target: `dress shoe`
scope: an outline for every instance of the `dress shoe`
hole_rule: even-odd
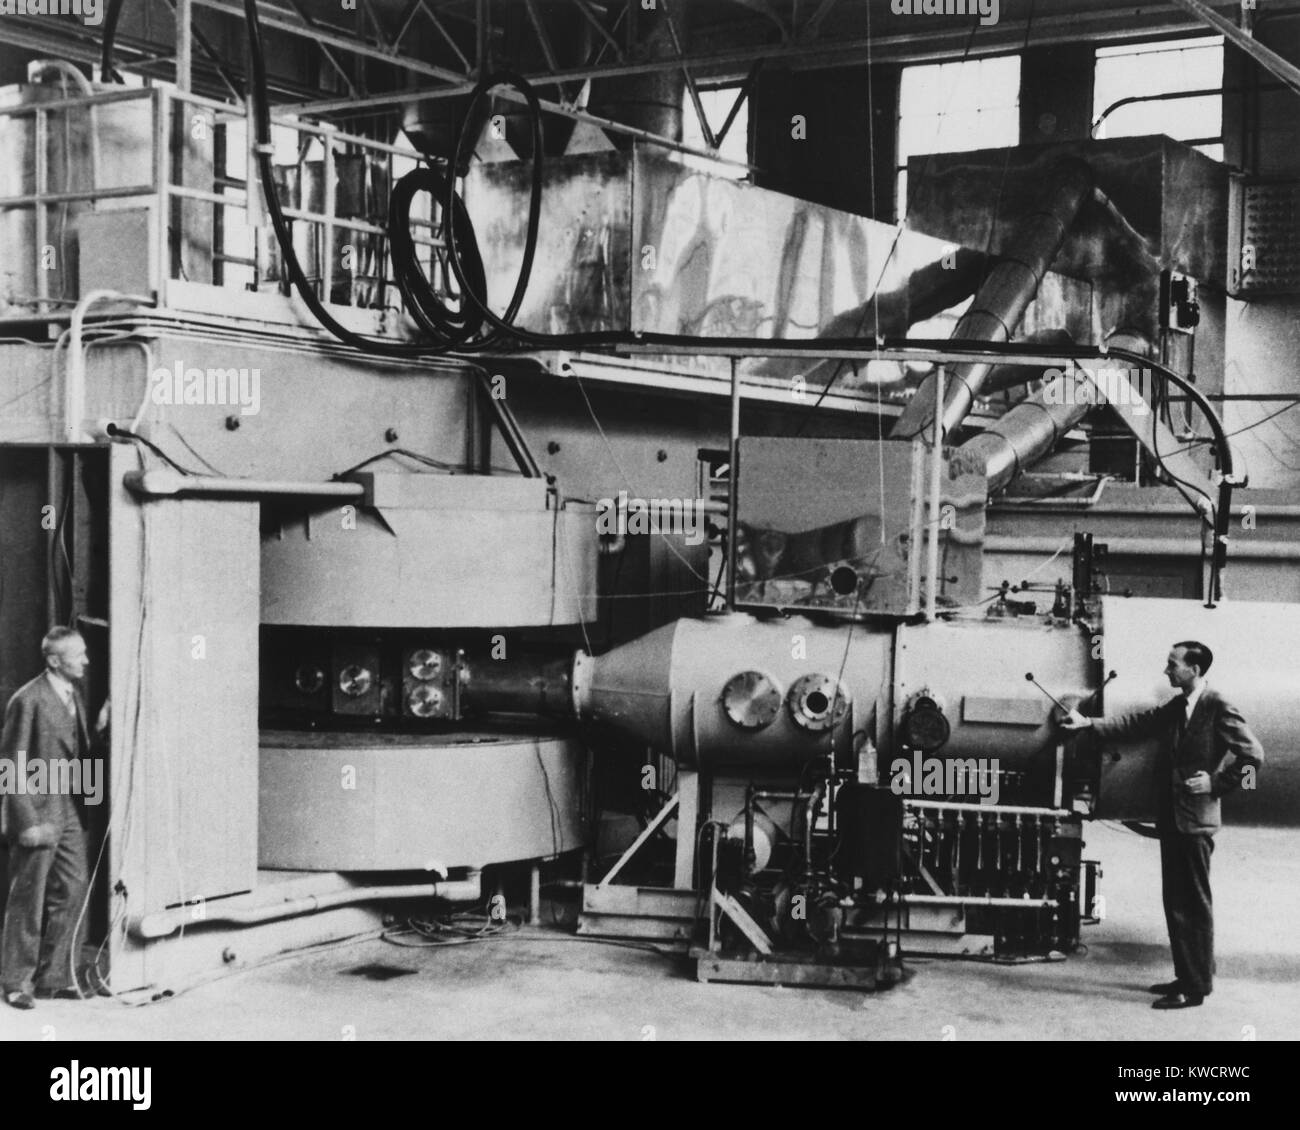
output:
[[[97,996],[106,997],[111,997],[112,993],[106,988],[101,985],[93,987],[88,984],[83,983],[78,987],[63,987],[56,989],[37,988],[34,995],[36,999],[51,1000],[87,1000]]]
[[[16,1009],[25,1010],[30,1010],[35,1008],[35,1002],[31,996],[24,992],[20,991],[11,991],[4,994],[5,1002]]]
[[[78,1000],[82,999],[81,995],[75,987],[64,987],[53,989],[38,987],[33,994],[37,1000]]]
[[[1149,987],[1148,991],[1159,996],[1169,996],[1181,993],[1182,989],[1181,981],[1174,980],[1170,982],[1153,984]]]
[[[1188,1008],[1200,1006],[1204,1000],[1203,994],[1184,992],[1178,992],[1161,998],[1153,1002],[1152,1007],[1158,1010],[1170,1010]]]

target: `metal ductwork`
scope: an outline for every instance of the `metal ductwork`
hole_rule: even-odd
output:
[[[990,495],[1005,486],[1021,472],[1048,454],[1065,434],[1085,417],[1097,399],[1092,382],[1083,371],[1073,369],[1067,372],[1048,370],[1052,375],[1045,386],[1015,407],[994,424],[959,448],[955,461],[964,472],[985,474]],[[1153,351],[1150,339],[1140,332],[1121,328],[1111,333],[1106,340],[1107,347],[1148,355]]]
[[[1018,229],[1012,250],[993,267],[971,306],[955,327],[952,340],[1009,342],[1057,254],[1077,214],[1094,189],[1094,177],[1088,165],[1075,158],[1065,158],[1054,167],[1043,204],[1027,216]],[[945,433],[951,433],[962,422],[980,393],[994,365],[984,362],[966,362],[953,366],[946,381],[942,422]],[[933,424],[937,378],[933,374],[924,381],[893,429],[892,438],[910,439],[922,434]]]

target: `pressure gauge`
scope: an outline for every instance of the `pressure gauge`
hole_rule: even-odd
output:
[[[313,696],[319,693],[325,685],[326,679],[325,671],[321,667],[311,664],[305,664],[298,667],[294,675],[294,685],[300,693],[306,696]]]
[[[911,699],[906,708],[903,720],[903,735],[907,745],[912,749],[925,753],[934,753],[946,744],[951,734],[951,725],[945,714],[942,700],[927,689],[920,692]]]
[[[441,656],[438,652],[428,649],[421,649],[411,653],[408,662],[408,671],[413,678],[422,681],[430,681],[438,678],[441,672],[442,662]]]
[[[339,688],[343,694],[349,697],[358,698],[364,696],[370,689],[373,683],[373,673],[367,668],[357,663],[344,667],[339,676]]]
[[[441,691],[435,687],[427,684],[420,684],[412,688],[407,697],[407,705],[410,713],[417,717],[426,718],[433,717],[439,714],[443,699]]]

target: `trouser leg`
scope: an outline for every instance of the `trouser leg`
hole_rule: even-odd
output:
[[[45,933],[35,980],[38,988],[48,990],[71,987],[75,984],[74,959],[79,965],[80,955],[79,935],[84,924],[82,911],[87,889],[86,835],[76,816],[72,815],[64,825],[54,855],[46,889],[46,919]]]
[[[1213,919],[1210,883],[1210,858],[1214,847],[1209,835],[1170,832],[1161,839],[1163,897],[1176,976],[1188,993],[1206,994],[1212,990],[1214,967]]]
[[[9,853],[9,887],[2,932],[0,936],[0,981],[5,992],[20,991],[31,994],[41,949],[42,926],[47,879],[54,860],[55,848],[26,848],[13,841]]]

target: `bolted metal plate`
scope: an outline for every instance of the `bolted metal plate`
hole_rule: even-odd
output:
[[[728,719],[742,729],[753,730],[764,728],[774,721],[780,710],[782,695],[780,688],[770,676],[758,671],[745,671],[737,674],[728,681],[722,692],[721,702]]]

